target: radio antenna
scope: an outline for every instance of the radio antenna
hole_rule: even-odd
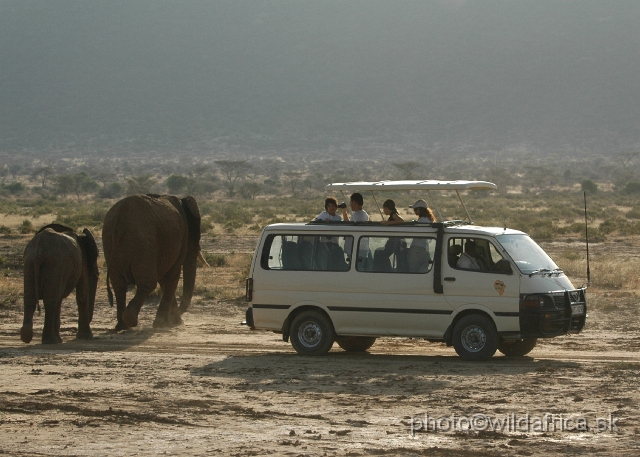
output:
[[[587,286],[591,286],[590,271],[590,259],[589,252],[588,229],[587,206],[586,190],[582,193],[584,194],[585,222],[585,236],[586,242],[587,264]]]

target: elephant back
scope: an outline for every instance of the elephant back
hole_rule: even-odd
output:
[[[177,197],[156,195],[132,195],[119,201],[110,209],[105,217],[102,234],[104,255],[109,269],[113,266],[125,274],[125,270],[129,269],[132,259],[143,258],[152,263],[157,263],[158,273],[160,273],[177,261],[184,258],[188,239],[188,233],[185,214]]]

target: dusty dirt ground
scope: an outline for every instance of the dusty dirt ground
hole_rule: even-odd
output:
[[[38,343],[44,315],[35,317],[34,342],[25,345],[18,339],[23,302],[6,299],[0,307],[0,454],[33,456],[259,455],[424,455],[437,456],[516,455],[637,455],[640,451],[639,392],[640,356],[638,297],[634,291],[589,290],[590,310],[584,333],[542,341],[528,357],[510,359],[498,354],[486,363],[466,363],[445,345],[407,339],[379,339],[368,354],[350,355],[335,346],[328,356],[316,358],[299,357],[277,334],[251,331],[240,324],[246,305],[239,302],[200,297],[195,300],[183,326],[169,330],[152,329],[156,303],[145,304],[138,329],[115,333],[115,309],[108,306],[104,287],[98,291],[92,341],[75,340],[77,314],[73,295],[63,303],[62,324],[63,345],[45,346]],[[557,431],[512,430],[494,431],[411,431],[411,425],[418,429],[424,416],[468,418],[481,413],[492,419],[550,416],[555,422]],[[628,256],[637,254],[639,246],[612,242],[594,246],[594,258],[614,250]],[[255,240],[236,243],[219,240],[203,244],[221,252],[252,250]],[[29,237],[3,239],[0,249],[6,259],[21,252]],[[560,418],[588,419],[588,431],[561,431]],[[596,431],[596,418],[610,418],[617,419],[618,431]],[[564,249],[561,243],[545,245],[552,255]],[[22,275],[18,269],[4,269],[5,278]]]

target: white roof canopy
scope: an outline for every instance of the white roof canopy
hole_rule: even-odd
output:
[[[326,185],[325,190],[343,191],[347,190],[352,191],[372,191],[421,190],[425,191],[446,190],[454,191],[469,190],[493,190],[498,189],[496,185],[490,182],[482,181],[465,181],[461,180],[453,181],[423,180],[404,180],[400,181],[359,182],[339,183],[333,183]]]
[[[344,191],[370,191],[378,207],[381,216],[384,221],[384,216],[375,198],[374,191],[405,191],[416,190],[425,191],[430,198],[431,196],[431,191],[455,191],[467,215],[468,220],[471,224],[473,222],[461,197],[459,191],[468,190],[494,190],[498,188],[494,183],[483,181],[466,181],[462,180],[450,181],[426,180],[403,180],[401,181],[357,182],[341,183],[332,183],[325,186],[325,190],[330,191],[342,191],[344,196]],[[440,220],[443,220],[442,216],[438,207],[431,197],[431,201],[430,204],[434,206],[438,215]]]

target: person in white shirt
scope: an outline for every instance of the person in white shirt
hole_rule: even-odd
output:
[[[321,221],[328,222],[341,221],[342,219],[336,212],[338,208],[338,204],[336,199],[332,197],[327,197],[325,200],[325,210],[316,217],[314,221]]]
[[[465,252],[461,255],[456,264],[457,268],[472,270],[481,270],[480,265],[476,257],[476,244],[473,240],[468,240],[465,244]]]
[[[363,196],[359,193],[356,192],[351,195],[349,204],[352,211],[351,219],[350,219],[346,208],[343,208],[343,219],[346,221],[361,222],[369,222],[369,216],[363,209]],[[357,268],[360,271],[370,271],[372,262],[368,237],[362,237],[359,242],[357,261],[358,261]]]
[[[369,221],[369,216],[363,209],[363,196],[359,193],[356,192],[351,195],[349,205],[352,211],[351,217],[349,217],[346,207],[342,209],[343,213],[343,217],[344,221],[365,222]]]

